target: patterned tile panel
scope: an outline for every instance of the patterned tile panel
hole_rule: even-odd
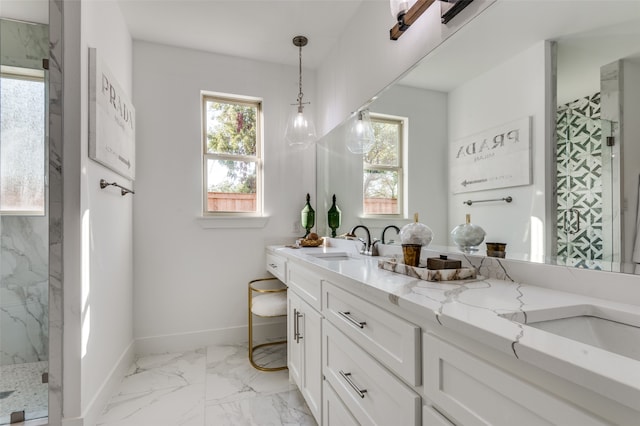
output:
[[[558,140],[557,155],[557,216],[558,256],[571,258],[578,262],[582,260],[598,260],[603,258],[602,223],[603,207],[602,190],[602,131],[600,119],[600,94],[596,93],[592,96],[581,98],[558,108],[557,119],[557,136]]]

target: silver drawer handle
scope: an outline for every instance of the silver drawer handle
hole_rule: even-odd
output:
[[[341,370],[339,372],[340,374],[354,390],[358,393],[361,398],[364,398],[367,391],[366,389],[361,389],[350,379],[351,373],[346,373]]]
[[[304,339],[300,331],[300,326],[299,321],[300,317],[303,317],[303,314],[298,310],[299,311],[294,310],[295,322],[296,326],[295,331],[295,336],[294,336],[296,343],[299,343],[300,339]]]
[[[269,266],[275,269],[279,268],[278,267],[277,264],[271,263],[270,262]]]
[[[349,311],[341,312],[343,311],[338,311],[339,314],[353,324],[361,329],[363,329],[367,322],[363,321],[358,321],[351,317]]]

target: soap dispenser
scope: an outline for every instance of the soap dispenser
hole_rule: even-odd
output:
[[[486,233],[481,227],[473,224],[471,222],[470,214],[466,214],[466,223],[457,226],[451,231],[451,235],[455,244],[465,253],[471,253],[477,251],[479,246],[485,238]]]

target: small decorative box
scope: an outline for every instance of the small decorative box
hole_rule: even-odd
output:
[[[456,269],[460,269],[462,266],[462,262],[459,260],[449,260],[446,255],[440,255],[440,258],[427,258],[427,268],[433,270]]]

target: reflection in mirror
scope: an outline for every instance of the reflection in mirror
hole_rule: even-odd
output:
[[[633,273],[633,265],[640,170],[640,121],[628,118],[640,115],[640,6],[631,2],[572,2],[496,2],[436,49],[402,79],[384,90],[368,108],[371,112],[405,118],[407,125],[404,147],[404,200],[400,215],[381,218],[363,214],[363,159],[346,151],[346,124],[333,130],[318,143],[317,194],[319,232],[326,234],[326,211],[330,207],[331,195],[335,192],[343,215],[341,234],[356,224],[366,224],[379,239],[379,230],[388,224],[404,225],[415,211],[434,231],[434,246],[453,246],[449,231],[464,222],[466,213],[488,233],[485,241],[507,242],[507,258]],[[532,183],[453,193],[450,168],[455,158],[449,147],[468,139],[480,147],[490,130],[518,120],[529,120],[530,159],[519,167],[530,172]],[[501,162],[483,163],[483,156],[477,156],[475,166],[498,176]],[[496,201],[466,205],[464,201],[499,200],[512,196],[512,203]]]

